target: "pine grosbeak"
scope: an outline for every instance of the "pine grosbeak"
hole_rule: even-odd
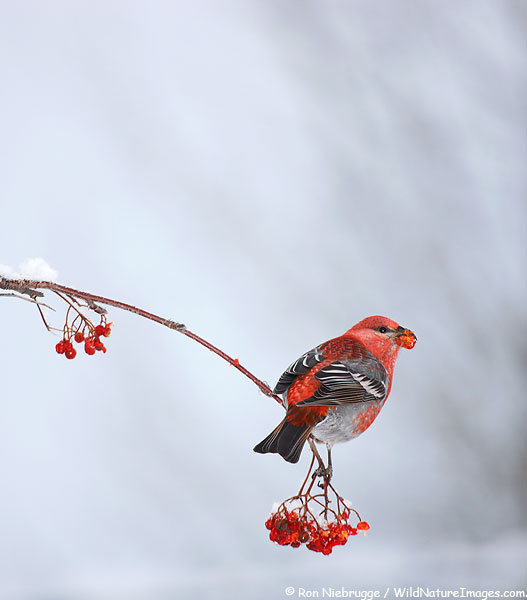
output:
[[[400,347],[413,348],[417,339],[414,333],[386,317],[374,316],[362,320],[341,336],[328,341],[307,352],[287,368],[274,388],[274,393],[282,396],[287,413],[282,421],[254,450],[260,453],[279,453],[287,462],[297,463],[304,444],[310,435],[318,442],[326,444],[328,451],[328,468],[331,469],[331,448],[335,443],[348,441],[363,433],[375,420],[390,392],[395,364]]]

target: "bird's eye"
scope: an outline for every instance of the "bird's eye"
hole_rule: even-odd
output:
[[[379,329],[379,332],[384,334],[385,333],[388,331],[387,327],[383,326],[382,325]]]

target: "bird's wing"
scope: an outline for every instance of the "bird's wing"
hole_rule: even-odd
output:
[[[286,371],[282,374],[273,391],[274,394],[282,394],[287,391],[298,377],[305,374],[324,359],[324,357],[320,350],[320,346],[317,347],[305,353],[288,367]]]
[[[372,357],[363,357],[359,360],[353,361],[336,361],[320,369],[314,376],[321,384],[310,397],[296,403],[296,407],[325,406],[332,406],[352,404],[376,400],[385,400],[389,387],[389,379],[385,368]]]

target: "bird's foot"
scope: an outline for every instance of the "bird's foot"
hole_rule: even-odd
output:
[[[329,484],[331,480],[333,473],[333,469],[331,465],[327,466],[328,467],[321,466],[316,469],[313,473],[312,478],[319,477],[324,478],[324,483],[320,482],[318,487],[324,487],[324,485]]]

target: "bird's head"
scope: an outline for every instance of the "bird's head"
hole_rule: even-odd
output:
[[[347,333],[360,341],[371,352],[375,355],[379,353],[383,354],[391,351],[397,353],[400,347],[410,349],[415,346],[417,339],[414,333],[410,330],[401,326],[394,321],[386,317],[380,316],[372,316],[361,321],[351,328]]]

